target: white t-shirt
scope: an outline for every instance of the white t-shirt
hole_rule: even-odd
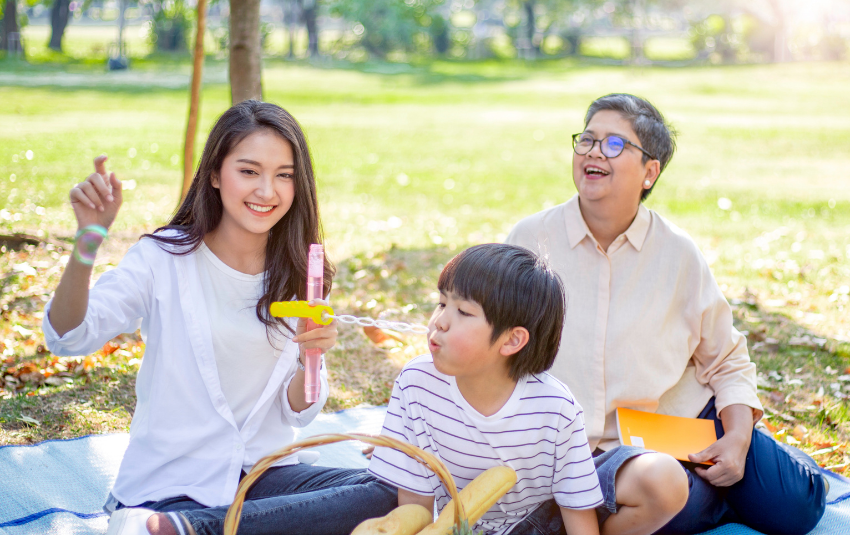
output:
[[[267,384],[284,344],[282,340],[276,342],[277,349],[268,340],[266,326],[257,318],[255,306],[262,295],[264,273],[249,275],[233,269],[220,260],[203,242],[197,253],[198,274],[206,303],[217,370],[222,391],[230,407],[237,425],[241,428]]]
[[[445,375],[436,370],[431,355],[422,355],[406,364],[395,383],[382,433],[403,440],[437,456],[450,471],[459,490],[488,468],[499,465],[511,466],[517,473],[517,484],[485,514],[474,528],[490,534],[503,534],[541,503],[554,498],[560,506],[573,509],[589,509],[602,504],[603,498],[585,433],[582,411],[566,386],[547,373],[528,376],[518,382],[511,397],[498,412],[485,417],[469,405],[458,389],[454,377]],[[369,467],[371,473],[393,485],[421,495],[434,495],[440,511],[449,502],[450,496],[436,475],[405,454],[388,448],[376,448]]]

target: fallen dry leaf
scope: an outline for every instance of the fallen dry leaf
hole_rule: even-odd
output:
[[[31,425],[40,426],[41,422],[33,418],[24,415],[17,418],[19,420],[26,423]]]
[[[375,345],[379,345],[391,339],[385,334],[383,330],[377,327],[372,327],[368,326],[363,328],[363,330],[366,335]]]
[[[783,404],[785,400],[785,395],[781,392],[775,390],[770,392],[769,397],[771,402],[775,404]]]
[[[823,448],[816,451],[810,454],[811,457],[813,457],[824,454],[828,453],[832,453],[838,449],[838,446],[833,446],[831,447]]]

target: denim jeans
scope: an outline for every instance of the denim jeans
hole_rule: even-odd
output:
[[[378,480],[361,469],[341,469],[298,464],[271,468],[250,488],[243,506],[239,532],[255,535],[348,535],[362,520],[386,515],[397,506],[397,489]],[[160,512],[178,512],[185,516],[198,535],[221,535],[228,506],[206,507],[185,496],[179,496],[154,502],[147,502],[139,505]]]
[[[820,470],[815,461],[798,449],[779,443],[761,430],[754,429],[747,457],[744,478],[730,487],[714,487],[690,470],[686,470],[690,488],[688,500],[684,509],[657,533],[662,534],[689,534],[700,533],[728,523],[737,522],[764,533],[780,535],[805,534],[812,530],[824,514],[826,494]],[[613,482],[616,472],[625,461],[640,453],[640,448],[621,446],[596,457],[595,462],[607,457],[597,468],[606,504],[597,508],[597,516],[601,523],[612,513],[609,502],[613,503],[615,495]],[[534,535],[566,535],[559,508],[554,500],[548,500],[514,527],[511,534]],[[698,417],[714,421],[718,438],[723,437],[722,421],[717,417],[713,397]]]
[[[611,515],[618,511],[619,506],[616,502],[615,484],[616,474],[620,467],[628,460],[636,456],[650,452],[642,448],[630,446],[621,446],[605,452],[597,450],[593,452],[595,465],[604,501],[595,511],[600,525]],[[517,524],[509,533],[513,535],[567,535],[559,507],[553,498],[542,504]]]
[[[687,471],[690,487],[689,498],[684,509],[657,533],[663,534],[698,533],[731,522],[739,523],[761,532],[778,535],[806,534],[813,529],[824,514],[826,503],[826,491],[820,469],[814,460],[799,449],[778,442],[765,432],[754,428],[746,461],[744,478],[730,487],[714,487],[691,471]],[[714,420],[718,438],[722,437],[724,432],[712,398],[699,417]]]

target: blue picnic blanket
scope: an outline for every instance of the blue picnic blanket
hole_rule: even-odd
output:
[[[0,446],[0,535],[22,535],[37,534],[54,535],[105,534],[108,519],[101,509],[114,480],[129,439],[128,434],[89,435],[78,439],[46,441],[32,446]],[[386,407],[351,409],[330,414],[322,414],[306,428],[299,430],[296,439],[324,433],[348,432],[379,433]],[[825,471],[831,484],[826,513],[812,535],[850,535],[850,479]],[[367,466],[367,462],[360,452],[361,445],[352,441],[320,447],[318,465],[355,468]],[[758,532],[733,523],[714,530],[705,535],[750,535]]]

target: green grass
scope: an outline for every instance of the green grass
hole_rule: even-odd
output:
[[[104,63],[110,46],[117,41],[117,25],[89,26],[79,26],[72,21],[67,28],[63,38],[63,55],[46,48],[50,38],[50,26],[30,25],[25,27],[23,33],[24,46],[30,61],[41,63],[50,61],[96,63]],[[143,58],[152,52],[152,47],[148,38],[148,26],[135,25],[125,27],[124,39],[130,59]]]
[[[323,67],[267,60],[264,72],[265,99],[284,106],[299,119],[309,138],[317,172],[328,250],[341,269],[335,297],[338,306],[350,312],[425,320],[439,267],[451,254],[471,244],[501,240],[520,218],[568,199],[575,191],[570,174],[570,135],[581,130],[583,114],[591,99],[614,90],[635,93],[654,101],[679,130],[678,151],[646,204],[689,232],[701,246],[728,298],[735,299],[739,327],[750,331],[752,351],[764,375],[773,370],[785,377],[807,376],[802,387],[763,380],[766,393],[778,389],[795,398],[770,409],[783,414],[795,407],[822,407],[799,421],[818,428],[817,440],[850,437],[850,418],[845,402],[831,390],[836,379],[824,371],[827,364],[840,375],[849,373],[848,282],[850,278],[850,187],[844,175],[850,164],[850,104],[848,63],[694,67],[681,69],[604,67],[575,60],[454,62],[442,61],[411,65],[368,62],[355,65],[329,62]],[[126,183],[133,183],[115,230],[129,238],[165,222],[177,202],[188,94],[188,61],[141,62],[133,73],[105,73],[81,67],[0,65],[0,162],[0,232],[23,231],[69,236],[74,222],[66,201],[69,188],[91,172],[91,158],[104,152],[110,155],[109,165]],[[339,364],[330,408],[383,400],[393,372],[423,345],[414,342],[379,350],[343,327],[342,344],[328,359]],[[199,132],[204,133],[230,104],[225,63],[208,59]],[[789,340],[806,334],[829,340],[820,347],[790,346]],[[830,425],[821,429],[816,423],[828,417]]]

